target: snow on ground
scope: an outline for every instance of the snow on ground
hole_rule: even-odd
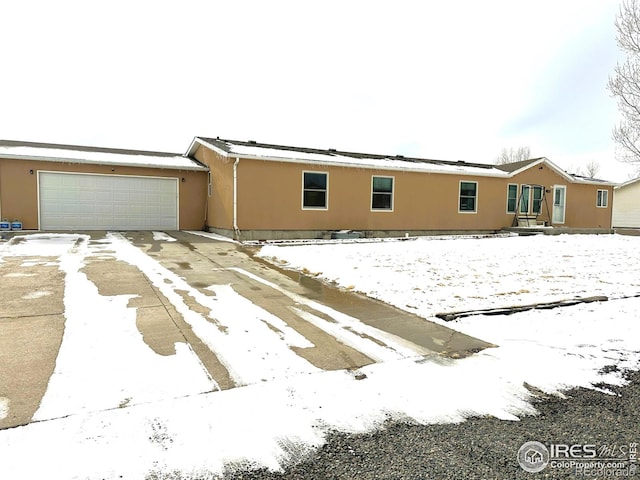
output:
[[[277,468],[321,444],[329,429],[358,433],[376,428],[389,418],[412,419],[421,422],[460,422],[472,415],[491,415],[508,421],[533,413],[531,393],[524,386],[524,381],[547,392],[560,394],[567,387],[622,383],[618,371],[601,372],[602,367],[640,368],[640,339],[636,324],[640,298],[626,298],[548,310],[533,310],[506,316],[471,316],[447,325],[500,345],[467,358],[454,360],[432,355],[392,359],[360,368],[359,372],[295,369],[288,374],[234,389],[165,399],[99,412],[82,412],[69,416],[0,432],[0,478],[145,478],[157,473],[160,478],[180,473],[180,478],[205,478],[235,466]],[[597,294],[617,296],[638,294],[640,238],[612,236],[565,236],[494,239],[424,240],[390,243],[262,248],[262,256],[278,258],[292,266],[320,273],[327,279],[428,316],[434,312],[506,305]],[[110,235],[102,244],[118,258],[138,266],[169,299],[210,347],[225,349],[174,292],[191,287],[118,235]],[[250,330],[258,332],[251,318],[264,315],[225,286],[212,286],[220,303],[198,297],[193,289],[187,293],[219,313],[235,306],[244,310]],[[91,301],[99,301],[77,270],[79,259],[63,250],[59,258],[77,295],[91,295]],[[255,380],[247,370],[252,360],[229,351],[226,360],[239,378]],[[127,316],[124,299],[114,299],[120,315]],[[280,349],[276,341],[265,336],[265,348]],[[282,345],[304,341],[294,336],[280,340]],[[87,338],[94,334],[79,326],[72,329]],[[154,380],[172,386],[160,370]],[[120,331],[114,342],[137,333]],[[71,382],[68,387],[83,394],[82,387]],[[141,354],[132,339],[127,347]],[[245,340],[259,349],[250,335]],[[70,317],[74,316],[73,304],[68,306]],[[235,350],[243,345],[238,335]],[[38,452],[38,462],[33,462],[33,452]],[[232,329],[232,317],[226,323]]]
[[[285,267],[307,271],[312,275],[381,300],[427,318],[442,312],[521,305],[596,295],[617,296],[640,294],[640,239],[629,236],[563,235],[553,236],[541,235],[525,237],[469,238],[460,239],[427,237],[398,242],[292,246],[264,246],[260,252],[261,256]]]
[[[124,237],[118,234],[108,234],[106,242],[108,249],[115,251],[116,258],[134,265],[141,270],[183,316],[194,332],[216,355],[229,372],[236,385],[241,385],[274,379],[286,375],[317,372],[319,370],[306,360],[296,355],[290,347],[295,346],[304,348],[310,346],[308,341],[303,337],[290,330],[283,341],[276,331],[268,327],[281,320],[238,294],[228,285],[209,286],[216,296],[208,296],[193,288],[183,279],[163,266],[127,241]],[[216,315],[207,317],[189,308],[179,291],[192,297],[202,306],[208,309]]]
[[[0,419],[6,418],[8,414],[9,410],[9,399],[5,397],[0,397]]]
[[[185,343],[176,343],[176,355],[158,356],[146,345],[136,325],[136,308],[127,307],[132,295],[102,296],[93,282],[81,271],[87,258],[104,255],[104,246],[90,242],[87,235],[39,235],[18,236],[0,252],[0,260],[4,256],[33,257],[44,251],[47,256],[57,256],[60,270],[65,274],[64,304],[65,310],[65,328],[55,368],[44,397],[38,410],[34,415],[34,421],[61,417],[81,411],[98,411],[130,404],[142,403],[211,391],[216,388],[194,354]]]
[[[164,232],[152,231],[153,236],[153,240],[156,241],[162,241],[173,242],[177,241],[177,240]]]

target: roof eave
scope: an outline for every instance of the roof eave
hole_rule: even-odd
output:
[[[229,152],[206,141],[201,138],[196,136],[192,141],[184,156],[191,158],[194,156],[200,146],[204,146],[226,157],[231,156],[235,156]]]
[[[38,156],[28,155],[20,155],[4,153],[0,153],[0,158],[1,158],[36,161],[45,161],[59,163],[84,164],[96,165],[136,167],[143,168],[151,168],[175,170],[198,171],[207,171],[208,167],[199,165],[187,166],[163,165],[153,164],[147,164],[135,162],[105,162],[94,160],[59,157]]]
[[[616,182],[601,181],[597,181],[586,179],[581,179],[571,175],[562,169],[547,158],[543,157],[521,168],[510,173],[509,176],[512,177],[517,175],[531,168],[544,163],[570,183],[583,184],[598,185],[615,186]]]
[[[450,174],[474,176],[481,176],[503,178],[507,178],[508,174],[504,172],[489,171],[485,172],[480,171],[476,172],[449,171],[437,169],[419,168],[412,168],[408,166],[368,165],[360,163],[336,160],[334,161],[301,159],[289,157],[282,157],[260,156],[231,152],[228,152],[218,149],[214,150],[228,157],[250,160],[281,162],[285,163],[310,164],[324,166],[333,166],[355,168],[359,168],[371,170],[379,170],[405,172],[432,173],[433,174]],[[212,149],[214,147],[208,145],[206,141],[201,144]]]
[[[617,185],[613,188],[618,189],[629,186],[638,182],[640,182],[640,177],[637,178],[633,179],[632,179],[620,184]]]

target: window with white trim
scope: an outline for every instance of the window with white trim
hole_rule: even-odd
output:
[[[477,213],[477,196],[478,186],[477,182],[473,181],[460,181],[459,194],[459,212],[463,213]]]
[[[315,172],[303,171],[303,196],[302,205],[303,209],[322,209],[326,210],[328,207],[327,196],[328,198],[328,173],[324,172]]]
[[[372,176],[372,191],[371,210],[376,211],[393,211],[393,201],[394,177],[380,176]]]
[[[608,205],[608,190],[598,189],[597,192],[597,201],[596,206],[600,208],[606,208]]]

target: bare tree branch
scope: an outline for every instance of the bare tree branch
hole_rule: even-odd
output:
[[[600,165],[597,161],[591,160],[586,164],[584,168],[585,176],[589,177],[590,178],[594,178],[598,173],[600,169]]]
[[[612,136],[617,145],[617,157],[621,160],[631,163],[640,163],[640,0],[623,0],[615,23],[617,34],[617,44],[626,54],[625,62],[616,64],[613,75],[609,78],[608,87],[613,96],[617,98],[619,110],[622,118],[619,124],[613,129]]]
[[[512,147],[508,149],[503,147],[500,154],[496,159],[496,164],[500,165],[503,164],[507,164],[529,159],[530,157],[530,147],[526,146],[522,146],[515,149]]]

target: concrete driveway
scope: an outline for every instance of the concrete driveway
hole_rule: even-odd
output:
[[[170,239],[147,232],[128,232],[121,235],[141,252],[138,264],[125,261],[104,242],[106,232],[92,232],[76,239],[70,250],[92,248],[92,253],[81,257],[78,270],[102,299],[126,299],[126,308],[135,311],[135,329],[148,348],[157,356],[169,358],[185,345],[217,389],[228,389],[253,381],[242,379],[224,353],[224,339],[235,312],[225,309],[226,326],[214,302],[232,294],[237,296],[236,320],[241,323],[247,312],[259,311],[258,317],[283,344],[283,349],[317,370],[353,370],[386,359],[389,352],[401,357],[438,355],[460,358],[492,345],[373,300],[323,284],[301,274],[282,271],[253,257],[251,251],[235,244],[184,232],[169,232]],[[83,298],[71,298],[70,277],[54,247],[60,237],[40,233],[38,241],[43,250],[31,249],[20,255],[20,249],[29,237],[25,233],[14,235],[0,247],[0,430],[32,422],[53,377],[64,375],[56,370],[63,340],[69,334],[68,311]],[[203,325],[193,321],[194,316],[206,319],[207,327],[217,331],[223,343],[210,342],[202,333]],[[83,328],[92,329],[93,316],[89,305],[84,309]],[[95,344],[87,346],[86,362],[90,363],[92,349],[103,348],[98,339]],[[129,400],[127,396],[113,405],[106,403],[104,408],[126,407]],[[270,348],[265,348],[256,364],[269,361]],[[163,271],[171,272],[176,275],[160,281]],[[122,345],[108,345],[115,356]],[[233,346],[236,351],[246,348],[240,343]],[[163,284],[173,287],[169,294]],[[67,415],[74,411],[71,403]]]

